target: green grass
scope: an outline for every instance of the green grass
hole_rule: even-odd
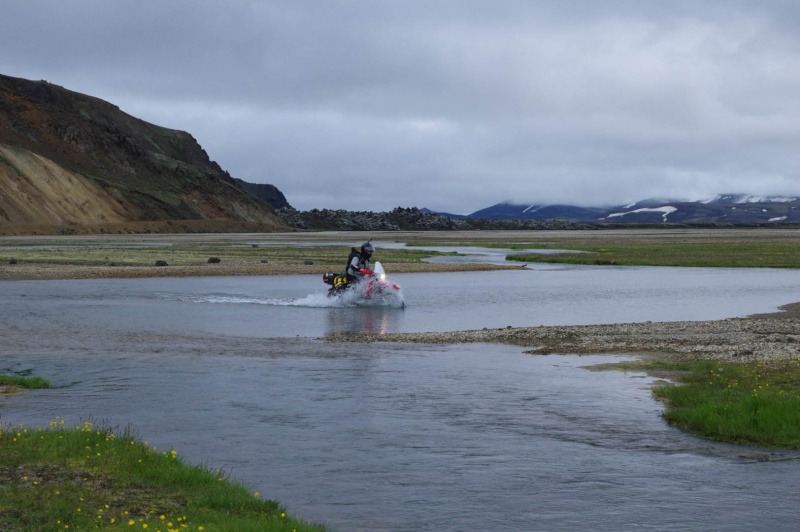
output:
[[[680,362],[646,361],[625,364],[622,369],[638,369],[647,371],[655,375],[667,376],[678,383],[659,386],[653,389],[654,396],[665,404],[664,418],[668,423],[678,428],[709,439],[742,444],[795,449],[800,449],[800,360],[793,360],[766,364],[757,362],[737,363],[701,360]]]
[[[50,382],[40,377],[5,376],[0,375],[0,386],[6,386],[18,388],[33,389],[45,389],[50,387]]]
[[[693,267],[747,267],[800,268],[800,243],[796,242],[791,234],[760,239],[757,233],[748,234],[746,238],[733,241],[723,230],[693,241],[685,241],[667,234],[634,236],[597,232],[592,236],[571,239],[530,242],[426,242],[410,242],[408,246],[453,247],[463,246],[513,249],[521,252],[505,256],[507,260],[526,262],[602,265],[682,266]],[[567,249],[575,251],[550,255],[523,253],[527,249]]]
[[[519,249],[519,253],[509,255],[506,259],[525,262],[620,265],[800,268],[800,246],[790,234],[760,238],[757,232],[748,233],[746,237],[736,241],[723,230],[701,238],[681,235],[684,239],[667,234],[645,235],[635,238],[599,231],[576,239],[528,242],[510,241],[484,242],[409,242],[408,247],[397,249],[378,249],[374,258],[386,264],[417,262],[427,257],[450,254],[424,250],[417,247],[464,246]],[[64,241],[57,239],[21,241],[14,244],[21,249],[0,249],[0,265],[13,259],[20,263],[99,266],[111,264],[118,266],[153,266],[156,260],[165,260],[172,266],[194,266],[207,263],[210,257],[219,257],[223,263],[261,263],[300,265],[309,260],[334,270],[342,268],[350,248],[343,246],[252,245],[247,243],[221,240],[189,241],[178,239],[170,246],[148,245],[126,246],[122,236],[119,241],[83,239],[69,240],[70,246],[63,246]],[[525,254],[524,249],[569,249],[581,252],[550,255]]]
[[[107,530],[143,530],[154,531],[185,530],[232,531],[321,531],[325,527],[305,523],[291,516],[276,502],[262,499],[260,495],[229,479],[220,472],[185,463],[174,450],[161,451],[135,438],[127,431],[120,433],[104,427],[95,427],[88,421],[82,427],[68,428],[58,419],[45,428],[3,427],[0,433],[0,531]]]
[[[699,267],[758,267],[781,268],[800,268],[800,244],[793,242],[700,242],[634,243],[614,242],[596,246],[583,244],[569,245],[570,249],[584,252],[551,255],[517,254],[507,256],[508,260],[532,262],[614,265],[676,266]]]

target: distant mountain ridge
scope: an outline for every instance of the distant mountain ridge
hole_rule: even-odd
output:
[[[504,202],[474,212],[465,216],[442,214],[462,219],[513,219],[536,220],[559,219],[582,223],[604,224],[609,223],[623,223],[732,224],[800,223],[800,196],[761,196],[745,194],[719,194],[712,199],[698,201],[687,201],[658,198],[645,199],[632,204],[609,207],[591,207],[557,204],[523,204]]]
[[[303,213],[294,210],[274,185],[248,183],[232,177],[212,160],[190,133],[161,127],[130,116],[111,103],[43,81],[32,81],[0,75],[0,234],[72,232],[178,232],[267,231],[286,230],[291,227],[326,229],[404,228],[424,229],[513,229],[572,228],[630,223],[651,224],[767,224],[800,223],[800,200],[793,196],[757,196],[742,194],[721,194],[709,200],[691,202],[654,198],[616,207],[502,203],[462,216],[411,208],[379,213],[314,210]]]
[[[718,194],[717,196],[709,200],[701,201],[702,203],[721,204],[733,204],[756,203],[789,203],[798,201],[798,196],[781,196],[773,195],[761,196],[746,194]]]
[[[0,232],[32,232],[227,231],[284,230],[288,227],[275,213],[269,200],[275,199],[275,207],[287,207],[286,198],[272,185],[250,185],[233,178],[213,161],[189,133],[161,127],[130,116],[111,103],[43,81],[32,81],[0,75]]]

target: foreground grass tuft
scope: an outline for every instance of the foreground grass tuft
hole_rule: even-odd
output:
[[[42,530],[138,530],[159,531],[198,530],[218,531],[321,531],[324,527],[304,523],[290,516],[276,502],[262,499],[258,493],[249,493],[245,487],[230,480],[220,473],[184,463],[174,450],[161,451],[135,439],[128,432],[118,433],[107,428],[96,428],[89,422],[78,428],[66,428],[62,420],[56,420],[45,429],[29,429],[22,426],[0,427],[0,530],[11,531]]]

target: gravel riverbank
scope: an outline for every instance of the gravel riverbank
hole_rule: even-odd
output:
[[[326,340],[346,342],[367,342],[372,341],[444,344],[484,342],[513,344],[528,348],[526,352],[533,354],[659,353],[674,358],[716,359],[734,361],[776,361],[800,358],[800,303],[785,306],[778,313],[722,320],[691,322],[653,322],[573,326],[549,326],[476,330],[430,333],[354,334],[339,334]]]
[[[317,274],[341,270],[341,264],[311,264],[283,264],[227,262],[218,264],[204,264],[192,266],[98,266],[43,264],[24,264],[0,265],[0,281],[29,280],[49,280],[127,278],[172,277],[239,276]],[[418,262],[420,263],[383,263],[386,270],[392,273],[451,272],[458,271],[485,271],[503,269],[520,269],[517,265],[454,264]]]

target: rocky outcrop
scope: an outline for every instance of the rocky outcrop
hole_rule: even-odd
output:
[[[66,225],[77,227],[89,225],[110,227],[126,223],[181,221],[213,221],[215,227],[224,228],[225,224],[249,223],[263,230],[285,230],[286,226],[269,205],[243,190],[231,176],[212,160],[190,134],[148,123],[126,114],[110,103],[42,81],[36,82],[0,75],[0,230],[30,226],[57,228]]]
[[[276,187],[270,184],[259,184],[246,182],[234,177],[233,182],[242,189],[269,205],[274,209],[292,208],[283,193]]]
[[[300,211],[290,208],[277,209],[277,214],[290,226],[302,229],[315,230],[391,231],[462,230],[541,230],[564,229],[591,229],[591,226],[566,221],[552,220],[513,220],[456,219],[416,208],[406,208],[398,207],[389,212],[380,212],[316,209],[309,211]]]

